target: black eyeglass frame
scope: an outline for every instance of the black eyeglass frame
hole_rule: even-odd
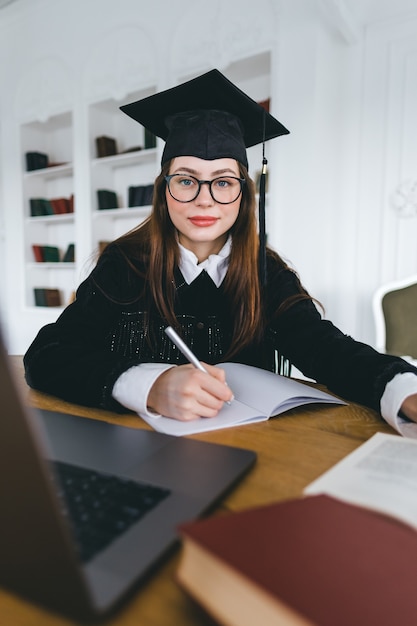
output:
[[[200,180],[195,177],[191,175],[175,174],[167,175],[164,177],[170,194],[173,199],[179,202],[184,203],[188,203],[194,201],[198,196],[201,190],[201,186],[206,183],[209,187],[210,194],[214,201],[219,204],[230,204],[234,202],[241,196],[246,179],[233,176],[220,176],[215,178],[211,180]],[[218,180],[226,179],[225,178],[231,179],[239,181],[240,185],[240,190],[238,194],[235,199],[227,202],[223,202],[218,200],[213,194],[212,189],[212,183]],[[198,188],[196,193],[194,197],[188,200],[180,200],[175,197],[172,193],[170,187],[170,180],[175,177],[183,177],[192,179],[198,183]]]

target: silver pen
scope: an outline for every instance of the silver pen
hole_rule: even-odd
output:
[[[178,348],[191,364],[198,369],[206,373],[210,373],[207,370],[197,358],[191,350],[172,327],[168,326],[165,330],[165,332],[172,341]]]
[[[210,374],[207,370],[202,364],[191,350],[172,327],[170,326],[165,328],[165,332],[167,335],[192,365],[201,371]],[[225,402],[230,405],[232,403],[229,401]]]

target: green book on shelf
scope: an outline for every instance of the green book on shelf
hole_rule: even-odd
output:
[[[99,210],[110,209],[118,208],[118,204],[117,195],[114,191],[102,189],[97,189],[98,206]]]
[[[25,152],[26,166],[26,170],[31,171],[41,169],[48,167],[48,155],[44,153],[35,151]]]
[[[46,306],[46,300],[44,292],[44,289],[40,288],[34,288],[34,292],[35,304],[37,306]]]
[[[30,204],[30,213],[32,217],[37,216],[53,215],[54,213],[52,206],[49,200],[45,198],[30,198],[29,202]]]
[[[157,147],[156,146],[156,141],[157,143],[156,135],[149,130],[145,128],[144,131],[144,145],[145,149],[149,149]]]
[[[60,260],[60,256],[58,247],[54,246],[44,245],[43,248],[43,257],[45,262],[59,262]]]
[[[69,244],[65,253],[64,254],[62,261],[65,262],[74,262],[75,260],[75,244],[71,243],[72,244]]]
[[[149,150],[151,148],[155,148],[156,146],[156,135],[152,134],[154,133],[146,128],[144,130],[145,150]]]

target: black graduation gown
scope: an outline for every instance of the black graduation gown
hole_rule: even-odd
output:
[[[145,302],[137,295],[142,293],[143,281],[129,266],[114,246],[109,246],[92,273],[78,288],[75,301],[66,308],[56,322],[41,329],[24,357],[26,380],[30,386],[75,403],[117,411],[126,411],[111,395],[114,383],[121,373],[133,365],[143,362],[184,363],[185,359],[164,333],[166,322],[157,315],[148,312]],[[268,258],[268,283],[265,294],[268,323],[260,343],[251,345],[235,354],[233,360],[278,372],[287,359],[307,376],[327,386],[329,390],[347,399],[361,403],[379,411],[380,399],[387,383],[397,373],[408,371],[417,373],[417,369],[398,358],[378,353],[370,347],[345,335],[330,322],[322,318],[315,305],[309,299],[299,302],[280,315],[275,314],[279,306],[287,297],[299,292],[298,282],[293,272],[280,266],[273,258]],[[176,276],[176,314],[182,329],[182,335],[200,360],[213,364],[222,362],[230,345],[233,313],[222,286],[218,289],[204,270],[191,285],[187,285],[178,269]]]

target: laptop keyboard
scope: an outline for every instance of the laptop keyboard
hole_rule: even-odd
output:
[[[79,550],[81,561],[86,562],[101,550],[106,547],[138,520],[144,516],[170,494],[169,490],[156,486],[138,482],[53,460],[52,465],[58,479],[58,495],[63,506],[63,512],[74,530],[75,540]]]

